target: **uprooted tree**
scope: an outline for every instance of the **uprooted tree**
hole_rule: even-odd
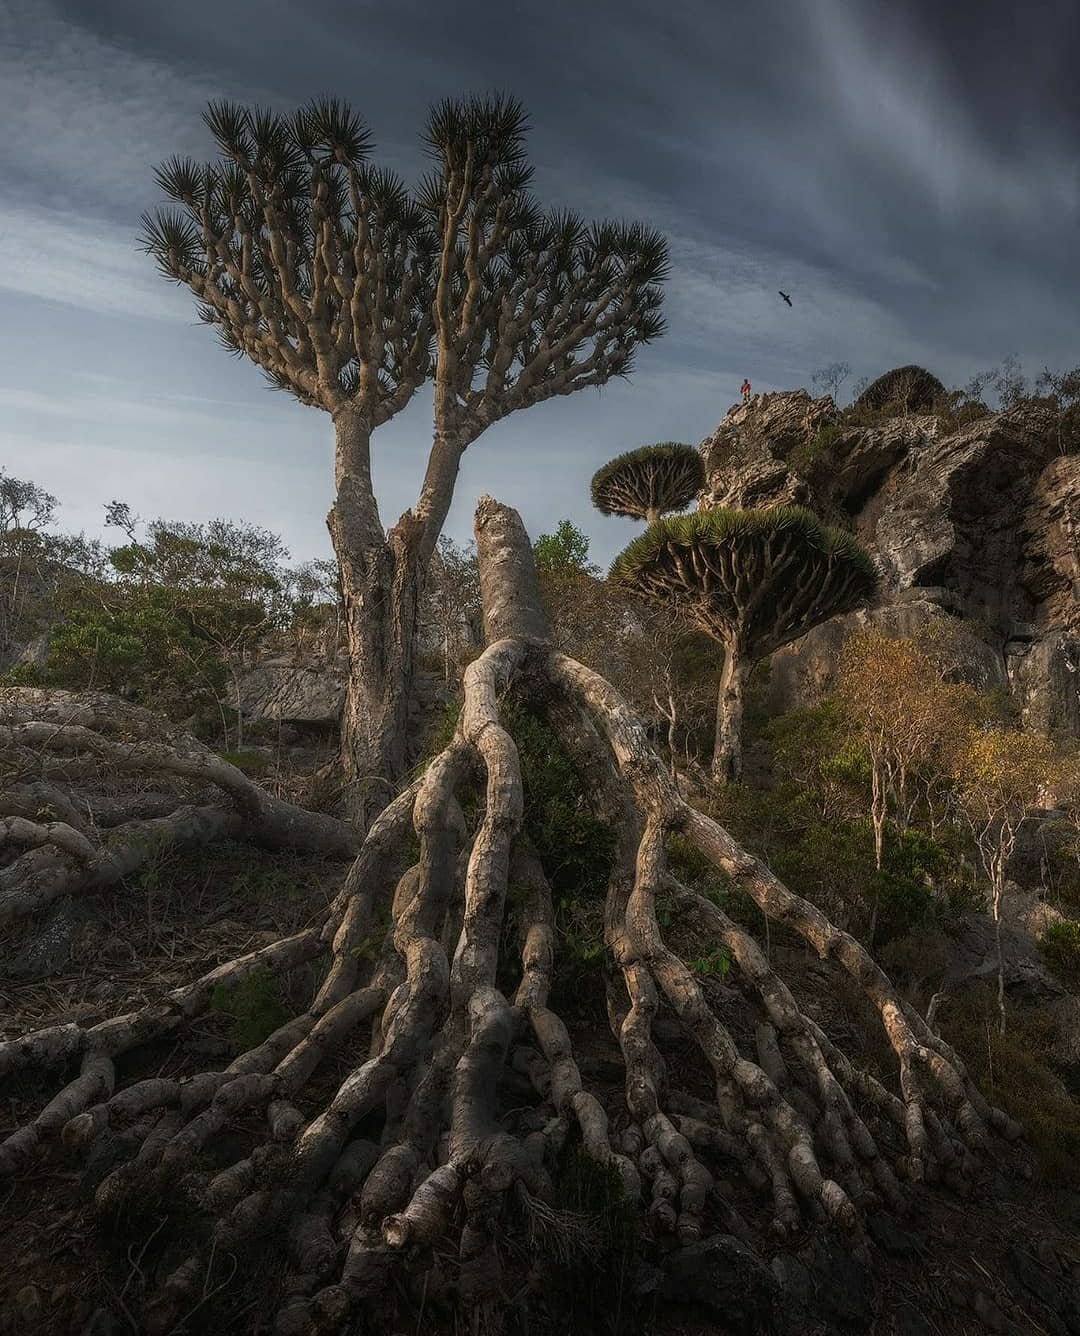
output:
[[[664,514],[684,509],[705,486],[704,462],[699,451],[690,446],[673,442],[664,442],[634,450],[614,458],[597,471],[591,482],[591,496],[594,505],[605,515],[622,515],[652,523]]]
[[[157,170],[158,185],[181,208],[144,217],[144,245],[168,277],[189,287],[226,348],[257,363],[274,386],[332,415],[335,434],[335,500],[327,519],[340,569],[350,667],[342,737],[349,815],[362,827],[406,766],[407,705],[413,677],[418,602],[467,446],[508,413],[630,373],[635,348],[662,333],[660,281],[667,275],[666,242],[643,224],[586,223],[569,211],[542,212],[529,194],[525,113],[514,99],[446,100],[431,111],[424,138],[435,168],[413,197],[394,174],[371,164],[371,136],[357,115],[336,100],[322,100],[287,116],[217,102],[203,117],[222,154],[218,165],[174,157]],[[430,376],[434,383],[433,439],[418,500],[385,532],[371,482],[371,435],[401,411]]]
[[[616,558],[609,575],[613,581],[649,597],[675,604],[701,629],[722,643],[726,652],[718,696],[713,776],[724,783],[741,777],[743,696],[746,680],[755,663],[828,618],[856,607],[871,595],[877,583],[874,565],[848,532],[823,526],[813,513],[798,507],[780,507],[764,510],[709,509],[657,521]]]
[[[452,740],[374,822],[336,900],[310,928],[230,962],[128,1015],[58,1026],[0,1043],[0,1074],[64,1072],[60,1093],[0,1147],[0,1174],[17,1173],[54,1137],[83,1152],[107,1139],[119,1161],[95,1190],[98,1207],[110,1214],[132,1201],[167,1201],[185,1223],[184,1247],[163,1250],[139,1329],[169,1332],[214,1291],[214,1261],[237,1256],[273,1232],[288,1240],[289,1267],[276,1277],[279,1334],[338,1331],[357,1302],[377,1303],[395,1263],[407,1263],[413,1275],[448,1274],[459,1303],[477,1314],[499,1310],[514,1221],[561,1222],[550,1206],[553,1159],[569,1137],[618,1181],[655,1230],[689,1242],[732,1216],[718,1183],[736,1173],[771,1201],[774,1228],[783,1234],[825,1221],[856,1234],[872,1202],[900,1210],[910,1181],[970,1183],[979,1155],[1000,1155],[992,1137],[1020,1130],[985,1101],[954,1052],[897,993],[864,948],[782,884],[713,820],[686,805],[627,705],[603,678],[550,647],[528,540],[516,513],[482,497],[476,523],[488,648],[466,671],[463,708]],[[501,702],[516,695],[544,714],[579,766],[616,841],[604,911],[609,1023],[622,1055],[625,1097],[604,1104],[584,1081],[567,1028],[550,1004],[556,945],[548,877],[520,832],[524,799],[517,749],[500,720]],[[712,901],[679,884],[668,865],[667,841],[677,833],[744,891],[768,919],[793,931],[842,972],[878,1015],[896,1067],[884,1080],[855,1065],[801,1007],[752,936]],[[222,1071],[125,1082],[116,1075],[132,1050],[183,1030],[206,1007],[214,988],[268,968],[282,975],[303,965],[315,974],[310,1004]],[[757,1020],[737,1043],[720,1003],[670,947],[657,912],[662,897],[731,955],[732,972]],[[711,1075],[711,1096],[697,1099],[669,1086],[656,1019],[662,1006],[675,1014]],[[520,912],[516,992],[498,986],[511,889]],[[535,1089],[529,1106],[500,1084],[513,1068]],[[352,1054],[345,1078],[325,1070],[343,1050]]]

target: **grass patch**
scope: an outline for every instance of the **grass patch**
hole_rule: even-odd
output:
[[[1047,1178],[1074,1188],[1080,1186],[1080,1103],[1072,1097],[1052,1069],[1050,1058],[1050,1023],[1035,1010],[1010,1014],[1005,1035],[998,1034],[997,999],[992,989],[981,985],[951,999],[942,1010],[941,1027],[943,1037],[957,1049],[978,1085],[990,1101],[1021,1122]]]
[[[256,970],[244,980],[232,985],[219,985],[212,991],[210,1010],[223,1015],[229,1019],[229,1039],[236,1053],[240,1054],[259,1045],[289,1019],[289,1013],[283,1004],[278,981],[269,969],[263,967]]]

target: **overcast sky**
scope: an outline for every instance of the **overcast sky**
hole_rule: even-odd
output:
[[[588,478],[611,455],[660,438],[698,443],[726,413],[745,374],[756,391],[807,385],[822,364],[845,359],[856,377],[915,360],[953,384],[1015,352],[1029,370],[1080,364],[1080,5],[991,0],[966,6],[937,0],[667,0],[550,0],[528,4],[416,0],[0,0],[0,466],[55,493],[65,527],[100,534],[104,503],[120,497],[146,518],[244,518],[281,533],[297,560],[330,553],[324,519],[332,494],[330,419],[267,389],[256,367],[228,357],[195,318],[191,295],[166,283],[134,245],[141,212],[158,204],[152,168],[169,154],[212,155],[199,113],[211,97],[290,109],[323,92],[346,97],[372,128],[381,158],[413,181],[424,166],[418,137],[430,102],[448,95],[507,89],[527,104],[539,199],[594,215],[651,221],[668,236],[675,270],[667,288],[668,335],[640,352],[634,379],[544,404],[496,425],[468,449],[447,531],[467,539],[475,496],[485,490],[520,508],[533,536],[568,515],[592,536],[594,557],[603,563],[634,534],[630,522],[599,517],[588,505]],[[430,396],[422,395],[375,439],[376,484],[385,521],[414,500],[430,438]]]

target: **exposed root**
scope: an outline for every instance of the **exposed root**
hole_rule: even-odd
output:
[[[61,1026],[0,1044],[0,1075],[47,1066],[67,1068],[71,1079],[56,1097],[0,1147],[0,1175],[16,1173],[59,1136],[70,1151],[84,1152],[110,1131],[121,1134],[125,1156],[96,1189],[100,1209],[113,1212],[145,1193],[180,1193],[202,1221],[186,1257],[161,1276],[141,1318],[147,1332],[168,1331],[203,1300],[208,1256],[237,1255],[274,1230],[287,1242],[289,1266],[277,1304],[280,1335],[339,1330],[357,1304],[379,1295],[399,1258],[429,1268],[434,1250],[451,1261],[458,1301],[476,1313],[494,1313],[504,1301],[505,1221],[516,1218],[553,1253],[590,1245],[586,1220],[555,1206],[552,1176],[568,1140],[617,1180],[657,1233],[692,1242],[717,1219],[746,1238],[750,1232],[726,1199],[730,1175],[771,1194],[774,1229],[784,1234],[819,1221],[855,1231],[870,1205],[905,1206],[903,1179],[967,1179],[995,1133],[1018,1130],[981,1098],[956,1055],[901,1000],[868,954],[680,796],[626,705],[606,682],[545,644],[526,538],[516,514],[484,499],[476,521],[492,644],[466,673],[462,719],[451,743],[373,825],[337,899],[314,928],[225,965],[138,1012],[87,1027]],[[586,1088],[566,1024],[549,1005],[557,954],[552,897],[543,868],[521,835],[523,792],[516,746],[500,722],[499,700],[514,682],[542,690],[534,697],[581,765],[618,841],[603,914],[609,959],[608,1014],[626,1071],[621,1111]],[[716,905],[678,884],[666,866],[665,839],[678,830],[754,898],[768,918],[793,928],[846,971],[876,1009],[896,1058],[896,1091],[850,1062],[800,1006],[753,939]],[[280,973],[314,959],[324,962],[308,1008],[224,1069],[178,1080],[156,1076],[116,1090],[115,1058],[184,1024],[207,1005],[213,987],[267,965]],[[681,919],[724,947],[757,1020],[752,1045],[737,1042],[722,1009],[666,940],[656,908],[659,895],[671,896]],[[708,1065],[714,1089],[706,1100],[672,1088],[656,1030],[661,1007],[673,1013]],[[84,867],[86,831],[56,812],[65,830],[39,844],[33,817],[13,813],[8,824],[25,857],[45,847]],[[520,979],[511,997],[499,989],[499,958],[511,884],[519,929]],[[250,1150],[211,1174],[202,1153],[240,1120],[250,1131]],[[37,747],[47,728],[89,730],[112,757],[116,744],[82,714],[75,722],[29,719]],[[348,1051],[349,1071],[329,1092],[318,1080],[328,1057]],[[533,1102],[510,1108],[502,1091],[525,1075]],[[479,801],[480,820],[470,837],[459,800],[472,791]],[[420,841],[417,861],[402,871],[409,829]],[[162,745],[138,735],[124,747],[154,746],[157,769]],[[200,775],[217,775],[216,762],[202,757]],[[376,949],[359,949],[384,924]]]
[[[163,850],[204,845],[223,838],[247,839],[272,849],[293,848],[344,859],[358,853],[361,842],[354,829],[330,816],[310,812],[278,799],[188,734],[165,725],[151,713],[101,693],[8,687],[0,692],[0,772],[4,776],[0,802],[0,928],[44,908],[61,896],[116,884]],[[176,789],[172,794],[143,788],[147,775]],[[110,792],[99,791],[108,780]]]

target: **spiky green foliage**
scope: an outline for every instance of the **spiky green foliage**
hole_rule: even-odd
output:
[[[936,400],[945,393],[945,388],[941,381],[926,369],[915,365],[908,365],[890,370],[873,381],[856,399],[853,407],[879,410],[893,404],[904,410],[911,412],[929,410]]]
[[[638,448],[614,458],[598,470],[591,481],[592,503],[605,515],[617,514],[637,518],[655,518],[662,514],[685,508],[705,485],[704,463],[698,450],[688,445],[674,442],[664,442]]]
[[[660,519],[616,557],[608,578],[650,597],[675,603],[703,630],[728,644],[737,643],[754,658],[770,653],[824,619],[857,606],[873,594],[877,579],[873,562],[848,532],[823,525],[813,513],[797,506],[755,510],[716,508]]]
[[[274,386],[332,413],[349,401],[376,427],[399,411],[433,370],[437,372],[436,416],[441,429],[476,433],[513,410],[630,372],[634,347],[663,333],[661,281],[668,275],[667,245],[658,232],[641,224],[587,223],[571,211],[543,211],[529,193],[532,172],[525,155],[527,121],[520,102],[500,95],[441,102],[431,112],[423,139],[435,166],[413,195],[395,174],[371,163],[372,136],[356,113],[336,99],[320,99],[289,115],[213,102],[203,118],[219,149],[220,162],[205,165],[174,156],[157,169],[157,184],[177,207],[144,215],[142,245],[169,278],[189,286],[199,300],[201,318],[216,327],[225,347],[258,363]]]
[[[432,334],[430,300],[437,248],[427,215],[395,175],[370,164],[371,135],[357,115],[336,99],[323,97],[289,115],[213,102],[202,118],[217,144],[221,160],[205,164],[174,156],[157,168],[156,179],[164,194],[180,208],[144,215],[142,245],[168,277],[190,287],[200,301],[200,318],[216,327],[226,349],[256,361],[274,386],[333,412],[336,398],[360,395],[374,425],[386,420],[408,400],[430,371]]]

